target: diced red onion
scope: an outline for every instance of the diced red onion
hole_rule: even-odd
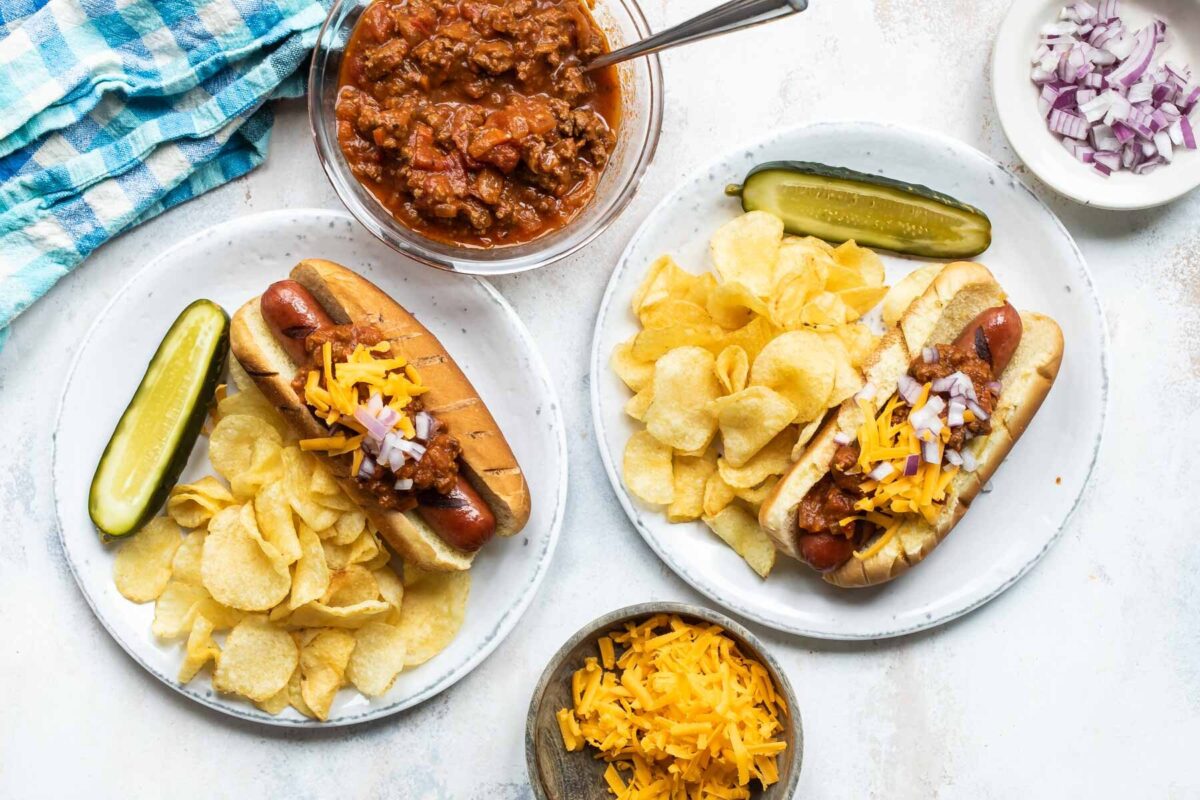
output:
[[[430,437],[432,425],[432,418],[426,411],[421,411],[416,414],[414,418],[414,426],[416,438],[426,442]]]
[[[963,456],[958,451],[952,450],[947,450],[945,453],[945,460],[953,466],[961,466],[963,463]]]
[[[1193,128],[1188,117],[1182,117],[1179,121],[1183,140],[1183,146],[1188,149],[1193,150],[1197,150],[1197,143]]]
[[[373,416],[377,416],[383,407],[383,402],[381,394],[378,391],[371,394],[366,406],[367,411]]]
[[[398,491],[408,491],[413,488],[414,482],[411,478],[405,478],[403,479],[398,479],[394,484],[394,488]]]
[[[1166,131],[1158,131],[1154,137],[1154,144],[1158,155],[1167,162],[1173,161],[1173,147],[1170,137]]]
[[[895,471],[890,462],[884,461],[876,465],[867,475],[870,478],[877,481],[885,479]]]
[[[1072,112],[1061,109],[1052,109],[1049,118],[1049,127],[1052,132],[1072,138],[1081,140],[1087,138],[1088,128],[1085,119]]]
[[[970,451],[971,450],[964,449],[961,454],[963,463],[962,468],[967,472],[974,472],[978,466],[976,458]]]
[[[901,397],[910,405],[915,404],[919,398],[923,386],[909,375],[905,374],[900,376],[898,383],[898,391]]]
[[[997,380],[987,382],[986,388],[992,392],[997,395],[1001,394],[1003,390],[1003,386],[1001,382]]]
[[[968,401],[967,408],[974,414],[977,419],[986,421],[989,417],[989,415],[976,401]]]
[[[961,427],[964,423],[964,413],[966,409],[966,403],[958,398],[953,398],[948,405],[948,410],[946,424],[950,427]]]
[[[925,462],[933,464],[940,464],[940,442],[936,439],[922,443],[922,457]]]
[[[929,364],[937,363],[939,360],[939,353],[936,347],[929,346],[922,348],[922,359],[924,363]]]
[[[919,469],[920,457],[915,454],[908,456],[905,461],[905,465],[903,473],[905,477],[911,477],[916,475]]]
[[[420,460],[426,452],[426,448],[422,445],[414,441],[396,437],[395,448],[409,456],[414,460]]]
[[[1100,0],[1097,11],[1097,19],[1107,21],[1119,18],[1119,0]]]
[[[385,408],[377,414],[377,419],[390,430],[393,429],[402,415],[390,406]]]
[[[374,459],[369,455],[364,455],[357,476],[363,479],[370,479],[374,474],[376,463]]]
[[[1120,170],[1121,166],[1121,157],[1119,152],[1111,151],[1097,151],[1093,157],[1095,163],[1099,164],[1112,171]]]
[[[366,430],[367,435],[378,442],[381,442],[390,431],[390,427],[383,423],[369,412],[367,407],[360,406],[355,410],[354,417]]]
[[[833,439],[838,445],[845,445],[850,443],[854,440],[852,436],[842,431],[839,431],[834,434]]]

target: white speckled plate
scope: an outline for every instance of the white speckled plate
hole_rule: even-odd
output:
[[[818,124],[787,131],[722,157],[690,176],[650,214],[629,244],[609,283],[598,317],[593,346],[591,383],[594,421],[604,463],[626,513],[650,546],[683,579],[729,610],[782,631],[828,639],[871,639],[896,636],[935,626],[975,609],[1003,591],[1029,570],[1057,538],[1077,504],[1094,465],[1102,433],[1107,394],[1105,325],[1090,275],[1070,235],[1055,216],[1011,173],[973,148],[940,135],[896,126],[856,122]],[[719,225],[741,213],[740,204],[721,192],[726,183],[739,182],[753,165],[779,159],[812,160],[925,184],[983,209],[993,221],[993,245],[978,259],[991,268],[1019,307],[1051,314],[1063,328],[1066,345],[1061,373],[1043,407],[992,481],[993,491],[981,496],[952,535],[912,572],[891,583],[865,590],[838,590],[795,561],[781,556],[771,576],[764,582],[700,522],[671,526],[659,509],[643,505],[627,494],[620,477],[623,448],[637,424],[622,413],[629,392],[607,365],[613,347],[637,331],[629,300],[653,259],[668,252],[690,271],[709,270],[708,238]],[[889,281],[894,281],[922,262],[886,255]]]
[[[302,210],[257,214],[211,228],[175,245],[148,264],[116,295],[83,340],[63,392],[55,438],[54,467],[56,503],[62,546],[80,587],[102,624],[129,654],[157,678],[197,702],[231,715],[273,725],[324,726],[364,722],[413,706],[448,688],[482,662],[512,629],[533,598],[553,555],[562,520],[567,484],[566,445],[559,401],[534,343],[511,307],[484,281],[429,269],[396,255],[341,212]],[[403,672],[387,695],[371,700],[348,688],[340,693],[325,724],[310,720],[289,709],[275,717],[238,698],[215,693],[206,672],[182,687],[175,679],[182,656],[181,642],[159,642],[151,631],[153,604],[135,605],[118,594],[111,578],[112,549],[102,545],[86,511],[87,495],[96,462],[165,331],[185,305],[203,296],[232,310],[286,273],[303,257],[329,258],[361,272],[407,307],[442,340],[489,404],[525,470],[534,503],[528,527],[512,538],[495,540],[476,558],[465,624],[450,646],[427,663]],[[206,439],[201,438],[181,479],[188,482],[208,473]]]

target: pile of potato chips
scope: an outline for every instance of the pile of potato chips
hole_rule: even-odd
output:
[[[631,437],[624,453],[624,477],[631,492],[645,502],[664,506],[671,523],[702,519],[764,578],[776,560],[774,547],[757,522],[758,507],[816,431],[826,412],[862,388],[861,364],[877,340],[860,318],[886,295],[883,261],[873,252],[849,241],[837,247],[815,238],[784,237],[782,220],[759,210],[742,215],[717,229],[709,244],[716,273],[687,273],[667,255],[655,261],[633,298],[632,309],[643,330],[616,347],[610,363],[633,393],[624,410],[646,426]]]
[[[119,592],[136,603],[155,601],[153,632],[163,640],[186,639],[179,681],[186,683],[212,661],[212,684],[218,691],[242,695],[273,715],[290,705],[309,717],[326,720],[338,690],[349,683],[368,697],[386,693],[402,669],[423,663],[447,646],[462,626],[470,584],[468,572],[434,573],[404,565],[399,576],[384,545],[366,518],[313,455],[302,452],[276,412],[235,363],[233,373],[239,392],[220,399],[208,442],[212,467],[228,484],[212,476],[172,489],[166,512],[123,543],[114,560],[114,579]],[[228,630],[221,645],[213,635]]]

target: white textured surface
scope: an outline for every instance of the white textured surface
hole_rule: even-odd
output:
[[[800,18],[664,56],[668,106],[660,151],[636,200],[616,226],[580,255],[549,270],[495,281],[541,342],[550,372],[559,377],[569,435],[573,482],[562,540],[550,574],[524,620],[489,660],[454,689],[414,711],[357,729],[284,734],[210,713],[157,683],[109,640],[74,586],[53,532],[49,453],[53,406],[79,332],[140,265],[167,243],[212,223],[257,210],[337,204],[320,172],[299,106],[281,112],[268,165],[241,181],[174,211],[106,247],[19,320],[0,358],[0,413],[10,432],[0,464],[0,603],[4,624],[0,647],[0,797],[378,797],[506,800],[529,797],[522,748],[526,704],[544,660],[578,627],[606,610],[649,599],[700,600],[658,562],[624,518],[603,474],[588,420],[586,357],[594,315],[609,270],[641,217],[689,168],[772,128],[818,119],[866,117],[930,126],[973,144],[1007,164],[1015,162],[991,113],[986,77],[991,38],[1005,10],[1005,0],[817,0]],[[799,795],[805,798],[1197,797],[1200,781],[1191,763],[1200,731],[1200,552],[1193,505],[1196,399],[1200,386],[1200,195],[1154,211],[1112,215],[1048,197],[1087,256],[1109,317],[1114,385],[1102,458],[1084,507],[1054,549],[1019,585],[982,610],[936,631],[877,644],[831,644],[763,633],[796,685],[806,725],[806,757]],[[655,27],[710,4],[652,1],[646,11]]]

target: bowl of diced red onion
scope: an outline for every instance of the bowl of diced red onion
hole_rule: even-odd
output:
[[[1015,0],[997,36],[992,65],[993,96],[1002,127],[1017,155],[1044,183],[1078,202],[1105,209],[1136,209],[1166,204],[1200,185],[1200,35],[1200,0]]]

